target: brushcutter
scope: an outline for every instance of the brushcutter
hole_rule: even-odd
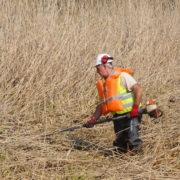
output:
[[[140,115],[144,114],[148,114],[151,118],[158,118],[162,116],[163,114],[162,110],[158,107],[156,102],[152,100],[148,100],[146,104],[146,108],[144,108],[140,109],[139,114]],[[116,117],[106,117],[105,119],[94,122],[93,125],[100,124],[107,122],[119,120],[123,118],[128,117],[130,118],[130,113],[127,114],[122,116]],[[56,133],[70,131],[74,131],[72,130],[83,128],[88,126],[85,124],[80,124],[82,125],[75,126],[60,130],[54,131],[53,133],[47,134],[44,136],[49,136],[54,134]]]

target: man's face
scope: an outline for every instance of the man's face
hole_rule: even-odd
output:
[[[97,72],[102,78],[106,78],[107,76],[107,67],[104,65],[98,65],[97,67],[96,65]]]

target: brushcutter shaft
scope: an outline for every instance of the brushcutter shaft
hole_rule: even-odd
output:
[[[157,108],[153,110],[149,113],[147,111],[145,107],[143,110],[142,108],[139,112],[139,115],[146,114],[147,114],[151,117],[157,118],[163,115],[163,111],[162,113],[161,109]],[[106,117],[105,119],[94,122],[93,125],[100,124],[107,122],[119,120],[123,118],[128,117],[130,118],[130,113],[127,114],[122,116],[121,116],[113,118],[114,117]],[[54,134],[57,133],[61,132],[72,131],[76,129],[81,129],[79,128],[87,127],[87,125],[85,124],[81,124],[83,125],[80,125],[64,129],[55,131],[55,132],[48,134],[44,135],[47,136],[49,136]]]
[[[59,131],[59,132],[72,131],[76,129],[79,129],[85,127],[84,123],[83,125],[80,125],[72,127],[65,129]]]
[[[108,117],[102,120],[100,120],[94,123],[93,123],[93,125],[96,125],[96,124],[101,124],[106,122],[115,121],[115,120],[119,120],[121,119],[128,116],[127,115],[124,115],[124,116],[119,116],[119,117],[113,118],[112,116],[111,118]],[[85,125],[85,124],[84,124]],[[86,127],[86,126],[85,127]]]
[[[82,125],[79,125],[77,126],[76,126],[68,128],[61,130],[53,131],[55,132],[44,135],[46,136],[50,136],[57,133],[61,132],[72,131],[76,129],[78,129],[86,126]]]

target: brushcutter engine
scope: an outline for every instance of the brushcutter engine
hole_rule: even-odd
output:
[[[148,115],[153,118],[158,118],[162,116],[163,114],[162,110],[158,107],[157,103],[153,100],[148,100],[150,101],[147,101],[145,110]]]

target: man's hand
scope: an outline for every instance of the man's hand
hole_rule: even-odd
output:
[[[138,110],[139,106],[136,104],[134,104],[132,109],[130,113],[130,116],[133,117],[137,117],[138,115]]]
[[[95,125],[94,124],[96,121],[94,117],[91,118],[91,119],[86,122],[86,128],[91,128]]]

